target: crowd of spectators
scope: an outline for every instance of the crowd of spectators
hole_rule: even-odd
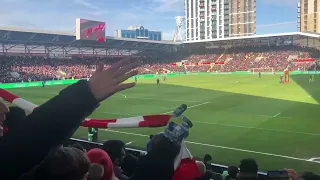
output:
[[[133,57],[142,64],[139,68],[139,74],[152,74],[174,72],[223,72],[246,71],[282,71],[288,68],[290,71],[303,70],[320,69],[314,62],[295,62],[298,60],[304,59],[317,60],[319,56],[319,52],[312,49],[299,47],[254,47],[250,49],[238,48],[232,48],[224,50],[216,51],[212,53],[208,50],[202,54],[192,53],[184,57],[180,57],[180,61],[169,57],[143,56]],[[122,58],[117,56],[103,57],[87,57],[83,58],[77,57],[73,57],[69,59],[62,59],[30,56],[0,56],[0,83],[43,80],[89,78],[95,70],[94,66],[97,62],[101,62],[108,66]]]
[[[312,49],[299,47],[290,48],[286,47],[267,47],[263,47],[243,48],[231,48],[217,54],[194,55],[190,56],[189,60],[193,62],[198,62],[202,61],[209,62],[223,62],[224,66],[219,64],[214,66],[210,71],[230,72],[239,71],[253,71],[253,69],[260,69],[264,71],[282,71],[287,68],[290,68],[290,70],[306,70],[313,66],[315,63],[305,62],[295,63],[295,60],[304,59],[310,59],[317,60],[319,56],[319,52]]]

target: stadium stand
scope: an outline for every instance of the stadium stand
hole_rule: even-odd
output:
[[[101,179],[105,180],[114,179],[124,179],[137,180],[148,179],[161,180],[172,179],[175,174],[173,167],[174,160],[181,149],[161,135],[151,139],[152,147],[150,151],[146,152],[135,147],[124,150],[123,142],[108,149],[104,144],[94,143],[76,139],[71,139],[63,145],[73,147],[61,147],[61,142],[70,136],[79,125],[84,116],[93,112],[100,102],[121,88],[105,88],[111,86],[118,86],[109,78],[93,74],[97,62],[102,62],[108,67],[126,56],[131,56],[142,64],[138,69],[140,74],[176,72],[212,72],[253,71],[257,69],[265,71],[283,71],[284,69],[305,70],[318,68],[316,60],[319,56],[319,52],[316,48],[319,44],[319,35],[304,33],[295,33],[232,38],[210,42],[198,42],[191,44],[179,44],[168,42],[159,42],[109,38],[105,43],[82,41],[76,41],[74,36],[55,32],[33,31],[26,31],[19,29],[0,29],[0,42],[3,48],[0,58],[0,83],[61,79],[73,79],[90,78],[89,83],[82,81],[66,88],[57,96],[26,117],[28,121],[18,122],[24,125],[13,129],[6,129],[2,122],[11,112],[6,111],[5,106],[1,105],[0,114],[1,130],[0,153],[0,174],[3,179],[66,179]],[[240,169],[214,164],[203,169],[207,162],[201,163],[193,159],[189,162],[181,162],[179,167],[186,166],[191,168],[187,170],[194,179],[229,179],[238,173],[238,179],[263,179],[267,174],[258,172],[258,165],[254,159],[243,159],[240,164]],[[293,169],[284,170],[291,179],[296,180],[301,178]],[[318,175],[311,173],[305,173],[300,176],[306,179],[319,179]],[[134,158],[124,161],[127,152],[140,160]],[[132,63],[128,71],[136,67]],[[11,133],[2,135],[6,130]],[[82,146],[72,145],[79,142]],[[98,89],[104,83],[104,89]],[[126,166],[126,172],[120,166]],[[197,158],[200,162],[203,158]],[[214,49],[209,47],[219,47]]]
[[[164,60],[157,57],[148,56],[142,57],[137,56],[136,59],[142,62],[142,66],[138,68],[140,74],[147,74],[167,72],[181,72],[185,71],[194,72],[209,72],[216,71],[223,72],[246,71],[252,71],[258,69],[268,71],[282,71],[287,68],[291,70],[305,70],[312,69],[316,58],[319,57],[319,53],[313,51],[309,48],[304,48],[299,46],[287,47],[268,47],[253,47],[249,50],[242,48],[232,48],[228,49],[222,54],[207,54],[199,55],[193,54],[187,57],[184,62],[179,61],[177,62],[168,58]],[[4,83],[8,82],[48,80],[60,79],[61,78],[69,79],[90,78],[97,62],[102,62],[107,65],[109,65],[119,60],[122,57],[73,57],[67,60],[56,58],[32,56],[0,56],[1,60],[1,75],[0,82]],[[184,64],[179,66],[177,65],[179,62]],[[213,65],[211,63],[218,63]]]

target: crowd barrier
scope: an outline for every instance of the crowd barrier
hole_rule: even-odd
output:
[[[86,150],[89,150],[93,148],[102,148],[102,143],[90,142],[86,140],[78,139],[74,138],[70,138],[69,141],[68,141],[63,144],[67,146],[76,143],[78,143],[82,145]],[[127,154],[131,154],[135,156],[145,155],[147,151],[139,149],[138,147],[133,147],[129,146],[127,147],[126,148],[126,152]],[[223,172],[223,171],[227,170],[228,166],[212,163],[211,164],[211,170],[216,173],[222,174]],[[259,179],[265,179],[265,178],[267,174],[263,172],[258,172],[259,176]],[[198,160],[203,160],[200,158],[194,157]]]
[[[250,75],[254,74],[252,72],[244,71],[239,71],[235,72],[194,72],[190,73],[190,72],[185,73],[185,72],[170,73],[163,75],[165,74],[151,74],[137,75],[137,78],[155,78],[163,76],[171,77],[185,75]],[[35,87],[39,87],[42,86],[42,81],[33,81],[35,82],[30,82],[10,83],[6,83],[0,84],[0,88],[6,89],[15,88]],[[76,80],[67,79],[69,80],[54,80],[46,81],[45,84],[46,86],[59,85],[65,85],[72,84],[80,80],[78,79],[74,79]],[[303,75],[316,74],[320,74],[320,71],[292,71],[291,70],[290,75]],[[284,73],[282,72],[264,72],[261,74],[273,74],[280,75]]]

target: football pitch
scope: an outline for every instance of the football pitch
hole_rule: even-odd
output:
[[[257,75],[189,75],[185,76],[168,77],[166,81],[161,80],[161,85],[157,87],[155,79],[139,79],[136,88],[121,92],[106,100],[101,105],[90,117],[109,119],[110,118],[129,117],[141,115],[170,113],[181,104],[187,104],[189,108],[184,114],[192,121],[194,125],[187,140],[187,145],[194,156],[202,158],[207,153],[212,155],[214,163],[229,165],[238,165],[241,159],[250,157],[256,159],[261,171],[288,168],[293,168],[299,171],[312,171],[316,173],[320,173],[320,83],[317,76],[315,83],[308,83],[308,75],[301,75],[291,76],[290,84],[279,84],[279,76],[271,75],[263,75],[260,80]],[[121,129],[99,130],[99,140],[120,139],[132,146],[145,148],[149,135],[161,132],[163,128],[137,128],[133,129]],[[39,105],[59,93],[58,92],[66,86],[49,86],[44,88],[40,87],[8,90],[27,100]],[[80,128],[74,136],[78,138],[87,138],[87,129]]]

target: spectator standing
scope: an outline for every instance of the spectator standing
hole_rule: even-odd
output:
[[[241,160],[240,165],[240,171],[238,177],[239,180],[257,180],[258,178],[258,165],[254,159],[250,158],[246,159]]]
[[[109,155],[112,161],[115,175],[120,180],[125,180],[129,179],[124,173],[121,168],[125,155],[126,157],[125,148],[125,143],[119,140],[108,140],[110,141],[106,141],[103,145],[103,148]]]

